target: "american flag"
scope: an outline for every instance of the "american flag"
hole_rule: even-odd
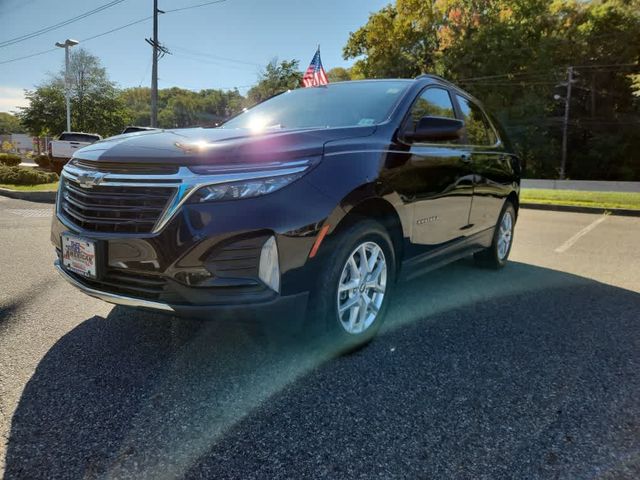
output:
[[[320,58],[320,49],[318,48],[311,62],[302,79],[302,83],[304,87],[310,87],[328,84],[328,80]]]

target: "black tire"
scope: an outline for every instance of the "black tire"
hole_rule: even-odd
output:
[[[495,227],[492,243],[490,247],[474,254],[474,259],[480,266],[489,268],[498,269],[503,268],[507,263],[513,242],[513,238],[516,220],[515,208],[511,202],[507,200],[501,212]],[[506,253],[500,255],[499,245],[501,226],[506,215],[511,215],[511,220],[510,239]]]
[[[386,229],[379,223],[370,219],[362,219],[341,232],[337,233],[335,238],[323,245],[330,253],[323,256],[324,265],[320,274],[318,283],[315,290],[311,295],[309,311],[307,317],[307,325],[310,331],[318,334],[340,353],[351,351],[368,343],[374,338],[385,318],[396,277],[396,260],[392,242]],[[349,333],[342,324],[338,311],[338,286],[349,259],[358,246],[371,243],[381,248],[386,264],[386,287],[379,310],[370,326],[360,333]]]

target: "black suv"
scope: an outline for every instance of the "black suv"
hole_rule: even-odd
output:
[[[474,98],[441,78],[427,74],[414,80],[399,79],[345,82],[285,92],[253,107],[215,129],[157,130],[109,138],[79,150],[63,171],[51,239],[58,252],[57,269],[67,280],[86,293],[108,302],[206,318],[275,316],[304,318],[335,333],[345,341],[361,342],[370,338],[381,324],[395,283],[471,253],[488,266],[503,267],[509,255],[519,203],[520,165],[501,129]]]

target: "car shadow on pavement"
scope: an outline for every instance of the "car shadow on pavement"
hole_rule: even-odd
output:
[[[330,348],[299,339],[282,327],[182,320],[116,306],[107,318],[91,317],[60,339],[47,353],[26,386],[12,420],[6,458],[6,478],[503,478],[638,478],[640,463],[640,294],[565,273],[514,262],[501,272],[477,269],[464,260],[398,288],[386,327],[370,346],[337,359]]]

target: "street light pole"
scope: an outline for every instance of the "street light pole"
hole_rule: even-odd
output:
[[[70,86],[69,71],[70,55],[69,48],[78,44],[79,42],[75,40],[71,39],[67,39],[64,43],[56,42],[55,46],[65,49],[65,91],[66,113],[66,131],[71,131],[71,122],[70,99]]]
[[[559,173],[560,180],[564,180],[566,173],[567,148],[568,142],[568,132],[570,113],[570,108],[574,71],[572,66],[569,66],[567,72],[568,76],[566,96],[565,99],[565,109],[563,125],[562,154],[560,170],[560,175]]]

